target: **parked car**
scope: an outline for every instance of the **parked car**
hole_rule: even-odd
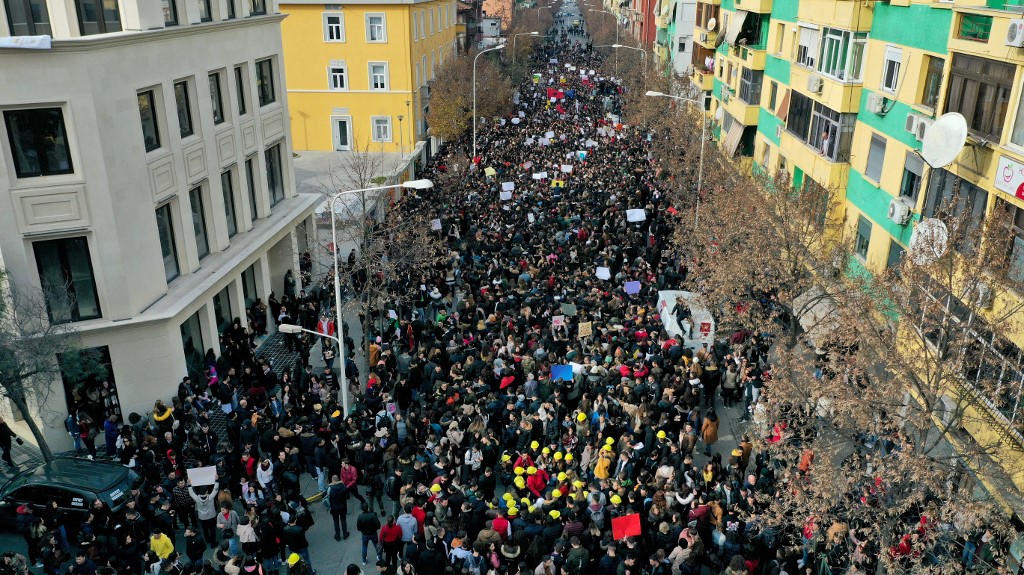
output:
[[[37,510],[46,506],[51,500],[55,500],[71,522],[76,524],[84,520],[92,501],[98,498],[103,501],[114,511],[119,511],[124,505],[137,476],[134,471],[118,464],[74,458],[58,458],[51,462],[17,474],[0,487],[0,524],[9,527],[14,525],[17,507],[28,505]]]

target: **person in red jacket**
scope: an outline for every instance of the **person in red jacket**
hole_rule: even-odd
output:
[[[541,497],[550,479],[549,475],[544,469],[539,469],[534,473],[529,475],[527,479],[527,487],[536,497]]]
[[[399,554],[402,547],[402,528],[396,523],[393,515],[388,515],[386,524],[381,529],[379,533],[379,540],[382,546],[389,569],[393,572],[397,570]]]
[[[350,464],[348,460],[344,459],[341,464],[339,476],[342,482],[347,486],[349,494],[365,505],[366,501],[358,492],[358,470]]]
[[[492,522],[492,529],[498,533],[501,537],[503,542],[507,542],[509,540],[511,533],[511,525],[508,519],[507,519],[503,510],[499,509],[495,518]]]

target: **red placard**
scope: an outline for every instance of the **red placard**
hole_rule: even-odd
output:
[[[612,519],[613,539],[617,541],[632,536],[638,536],[642,534],[640,518],[640,514],[631,514]]]
[[[699,330],[702,336],[706,336],[710,334],[711,330],[711,322],[700,322]]]

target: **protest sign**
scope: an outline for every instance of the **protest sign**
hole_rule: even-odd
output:
[[[502,185],[502,191],[512,191],[516,188],[514,182],[503,182]]]
[[[442,228],[442,223],[440,219],[435,219],[431,220],[431,229],[437,231],[441,230]]]
[[[631,281],[624,284],[624,289],[626,293],[631,295],[639,293],[642,284],[638,281]]]
[[[208,466],[203,467],[187,469],[187,476],[193,486],[213,485],[217,481],[216,476],[216,466]]]
[[[641,222],[646,220],[646,214],[644,209],[627,209],[626,213],[628,222]]]
[[[501,191],[500,194],[500,200],[503,201],[508,201],[512,199],[512,192],[510,191]]]
[[[638,536],[642,534],[640,515],[637,513],[611,518],[613,540],[619,541],[632,536]]]
[[[551,379],[554,380],[560,379],[564,381],[571,381],[573,377],[572,369],[572,365],[553,365],[551,368]]]
[[[596,267],[596,278],[603,280],[609,280],[611,276],[610,273],[610,268],[606,267]]]
[[[578,324],[578,337],[588,337],[592,335],[592,322],[582,322]]]

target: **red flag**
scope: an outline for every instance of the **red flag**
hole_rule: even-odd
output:
[[[641,535],[641,523],[639,514],[631,514],[612,519],[612,523],[613,539],[617,541],[624,539],[631,536],[637,536]]]
[[[670,206],[669,206],[666,211],[670,214],[672,215],[676,215],[678,213],[676,209],[674,207]]]
[[[557,93],[558,91],[554,88],[549,88],[551,87],[547,88],[547,95],[548,99],[557,97]]]
[[[561,105],[562,104],[557,104],[556,107],[556,111],[560,114],[565,114],[565,111]]]

